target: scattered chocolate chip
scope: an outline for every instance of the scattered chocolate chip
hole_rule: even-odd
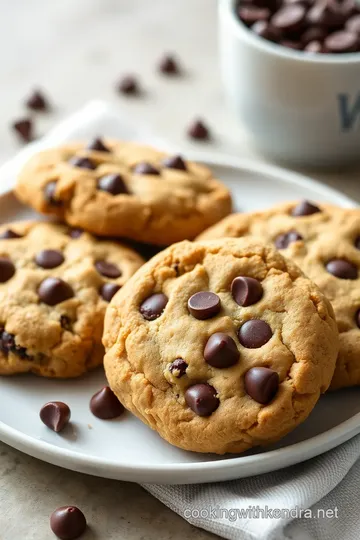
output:
[[[80,237],[83,233],[83,230],[79,228],[73,228],[69,230],[69,233],[68,233],[71,238],[76,239]]]
[[[15,336],[1,329],[0,334],[0,348],[6,355],[10,352],[17,355],[22,359],[31,360],[32,358],[28,356],[26,348],[16,345],[15,340]]]
[[[279,44],[283,46],[294,50],[302,50],[303,48],[302,43],[299,41],[286,40],[282,40]]]
[[[302,240],[303,238],[297,231],[293,230],[289,231],[289,232],[278,235],[275,239],[274,244],[275,242],[275,247],[280,250],[285,249],[292,243],[298,241]]]
[[[187,169],[186,164],[180,155],[176,155],[174,156],[170,156],[164,159],[162,163],[164,167],[174,169],[186,171]]]
[[[280,41],[281,37],[281,32],[272,25],[272,24],[265,20],[258,20],[251,26],[251,30],[261,37],[267,40],[271,41],[276,42]]]
[[[16,269],[14,265],[10,259],[5,257],[0,257],[0,283],[4,283],[11,279],[15,273]]]
[[[40,418],[45,425],[51,429],[56,432],[60,432],[68,423],[70,419],[70,409],[66,403],[56,401],[46,403],[41,409],[40,412]]]
[[[164,310],[168,302],[168,299],[166,295],[162,293],[156,293],[147,298],[140,306],[140,312],[145,319],[149,321],[152,321],[160,317]]]
[[[35,90],[29,97],[26,101],[26,106],[30,109],[37,111],[45,111],[49,109],[49,106],[47,101],[45,97],[39,90]]]
[[[271,23],[275,29],[285,32],[295,32],[299,31],[302,27],[304,23],[306,14],[306,10],[304,6],[300,4],[289,4],[291,5],[286,5],[281,8],[273,15],[271,19]]]
[[[292,209],[291,214],[291,215],[295,217],[306,216],[321,212],[320,208],[313,204],[305,200],[299,203]]]
[[[127,194],[129,193],[126,185],[122,177],[118,174],[109,174],[102,177],[98,180],[97,186],[99,190],[104,191],[113,195],[123,194]]]
[[[263,294],[263,288],[260,282],[253,278],[249,277],[239,276],[232,281],[231,288],[232,295],[235,301],[238,305],[246,307],[252,305],[256,303],[262,298]]]
[[[263,367],[255,367],[248,370],[245,375],[244,381],[247,394],[253,399],[259,403],[264,404],[268,404],[274,397],[278,390],[279,384],[279,376],[277,372],[269,368]]]
[[[130,75],[126,76],[118,83],[117,88],[120,93],[127,95],[137,95],[141,92],[140,91],[137,79],[133,76]]]
[[[201,120],[197,120],[192,123],[188,129],[188,136],[193,139],[200,140],[209,140],[210,138],[210,134],[209,130],[205,124]]]
[[[29,142],[34,139],[33,138],[33,124],[31,120],[26,118],[13,122],[12,126],[14,130],[24,142]]]
[[[87,524],[85,516],[80,509],[74,506],[64,506],[55,510],[50,517],[50,526],[53,533],[61,540],[74,540],[80,537],[85,532]]]
[[[60,324],[62,328],[68,331],[71,331],[72,329],[71,319],[67,316],[65,315],[61,315],[60,318]]]
[[[149,163],[145,162],[142,162],[137,164],[134,170],[135,175],[136,174],[145,175],[160,175],[160,174],[159,170],[154,167]]]
[[[324,45],[327,52],[332,53],[340,53],[355,52],[358,50],[359,42],[359,36],[355,33],[348,31],[340,31],[330,34],[324,41]]]
[[[188,309],[191,314],[197,319],[202,320],[208,319],[218,314],[221,308],[221,302],[219,296],[212,292],[207,292],[204,291],[193,294],[188,301]]]
[[[124,413],[124,408],[118,399],[109,387],[105,386],[99,391],[93,395],[90,401],[90,409],[93,415],[101,419],[107,420],[115,418],[119,416]]]
[[[103,299],[108,302],[110,302],[113,297],[120,288],[120,286],[114,283],[106,283],[101,286],[100,290],[100,294]]]
[[[206,344],[204,351],[204,360],[210,365],[217,368],[226,368],[234,365],[239,361],[240,354],[234,341],[231,337],[224,333],[219,332],[210,336]]]
[[[320,54],[325,52],[325,50],[321,42],[319,41],[311,41],[304,47],[304,51],[311,53],[313,53]]]
[[[89,158],[85,157],[77,157],[75,156],[69,160],[69,164],[75,167],[89,169],[89,170],[93,170],[97,167],[96,163]]]
[[[64,261],[64,256],[60,251],[56,250],[52,250],[43,250],[38,253],[35,257],[35,261],[37,265],[41,267],[46,269],[50,269],[55,268],[61,265]]]
[[[175,58],[171,55],[165,55],[161,60],[159,64],[159,71],[164,74],[169,75],[177,75],[180,73],[180,69],[178,64]]]
[[[21,235],[10,229],[7,229],[0,233],[0,239],[15,239],[22,238],[22,235]]]
[[[44,194],[46,201],[50,204],[54,206],[62,206],[63,202],[55,197],[56,191],[57,182],[56,181],[52,181],[48,183],[47,183],[44,189]]]
[[[95,138],[88,144],[87,149],[88,150],[92,150],[102,152],[110,152],[110,150],[103,142],[101,138]]]
[[[318,41],[322,42],[325,38],[327,36],[327,32],[322,27],[318,27],[314,26],[316,27],[311,27],[306,30],[301,36],[301,41],[304,46],[308,45],[309,43],[314,41]]]
[[[356,266],[352,263],[344,259],[333,259],[326,264],[326,270],[331,274],[341,279],[349,279],[353,280],[357,279],[358,275],[358,270]]]
[[[342,26],[345,21],[345,18],[338,5],[337,2],[325,1],[321,1],[319,2],[315,2],[314,4],[307,13],[306,18],[308,24],[322,27],[328,29],[336,28]]]
[[[359,36],[360,36],[360,14],[357,14],[348,19],[345,26],[346,30]]]
[[[43,280],[40,285],[38,289],[38,294],[41,301],[48,305],[53,306],[74,297],[74,292],[70,285],[61,279],[53,277],[48,277]]]
[[[95,267],[98,272],[102,275],[106,277],[115,279],[119,277],[123,274],[122,273],[118,266],[114,264],[104,260],[97,260],[95,263]]]
[[[266,7],[259,7],[255,5],[245,5],[238,9],[238,14],[243,23],[247,26],[251,26],[258,21],[268,20],[271,14],[270,10]]]
[[[186,390],[185,395],[185,400],[187,404],[197,415],[202,416],[210,416],[218,407],[220,403],[216,390],[210,385],[206,383],[200,383],[191,386]]]
[[[270,327],[265,321],[257,319],[253,319],[246,322],[239,328],[238,333],[239,340],[242,345],[247,348],[260,348],[270,340],[272,336],[272,332]]]
[[[188,366],[188,364],[181,358],[176,358],[172,363],[169,368],[169,370],[175,377],[180,378],[184,375]]]

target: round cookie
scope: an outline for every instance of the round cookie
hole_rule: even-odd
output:
[[[131,143],[96,139],[87,145],[74,143],[41,152],[31,159],[20,174],[15,192],[20,200],[45,214],[53,214],[70,224],[101,236],[122,237],[158,245],[166,245],[185,239],[190,239],[231,212],[231,198],[228,189],[213,177],[211,171],[205,166],[184,160],[179,156],[169,156],[152,148]]]
[[[266,211],[246,214],[233,214],[202,234],[198,239],[207,239],[225,237],[239,237],[251,235],[259,237],[268,242],[272,242],[283,255],[290,258],[317,284],[333,305],[340,335],[340,350],[333,379],[330,387],[333,389],[360,384],[360,218],[360,211],[356,209],[345,209],[326,204],[316,204],[303,201],[285,203]]]
[[[105,310],[113,295],[143,263],[141,257],[130,249],[114,242],[100,241],[78,229],[70,229],[66,226],[48,222],[18,222],[0,226],[0,375],[8,375],[24,372],[31,372],[48,377],[76,377],[101,364],[103,359],[104,349],[101,342]]]
[[[103,362],[110,387],[125,406],[169,442],[184,449],[201,452],[234,453],[278,440],[305,419],[330,383],[338,350],[338,335],[331,305],[315,285],[291,262],[286,260],[271,246],[265,246],[252,239],[231,239],[197,243],[184,242],[171,246],[143,266],[113,299],[106,312],[103,341],[107,351]]]

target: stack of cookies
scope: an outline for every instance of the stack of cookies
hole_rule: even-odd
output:
[[[102,363],[105,348],[104,366],[110,387],[124,406],[171,443],[183,449],[201,452],[236,453],[280,439],[308,417],[323,391],[360,383],[360,292],[358,276],[360,265],[360,212],[304,202],[287,204],[262,213],[231,215],[231,194],[206,167],[150,148],[122,142],[96,139],[87,144],[70,145],[44,152],[30,160],[20,175],[16,189],[19,199],[42,213],[57,217],[63,224],[45,222],[6,225],[1,231],[0,284],[1,335],[0,373],[7,374],[25,371],[56,377],[74,377]],[[145,264],[136,252],[113,238],[169,246]]]

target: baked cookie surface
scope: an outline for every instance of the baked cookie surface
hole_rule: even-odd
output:
[[[225,241],[197,242],[182,242],[168,248],[143,266],[112,300],[106,311],[103,343],[106,349],[104,364],[110,386],[123,404],[170,443],[187,450],[218,453],[241,452],[254,446],[267,444],[282,437],[305,419],[330,383],[338,351],[338,335],[331,305],[315,285],[290,261],[285,260],[272,246],[265,246],[252,239],[229,239]]]
[[[24,372],[31,372],[48,377],[76,377],[102,363],[104,351],[101,341],[105,310],[113,295],[144,262],[137,253],[118,243],[97,240],[87,233],[58,224],[47,222],[17,222],[0,226],[0,375],[8,375]]]
[[[251,235],[259,237],[268,242],[273,242],[283,255],[290,258],[302,269],[305,274],[317,284],[333,305],[340,335],[340,351],[333,379],[331,385],[333,389],[360,384],[360,211],[356,209],[344,209],[326,204],[315,204],[304,201],[281,204],[267,211],[244,214],[233,214],[205,232],[198,238],[207,239],[225,237],[241,237]]]
[[[164,246],[184,239],[190,239],[231,212],[231,198],[228,189],[213,177],[211,171],[205,166],[184,160],[179,156],[169,156],[152,148],[131,143],[97,139],[86,145],[73,143],[39,153],[30,160],[19,176],[16,193],[20,200],[45,214],[54,214],[74,227],[80,227],[97,235],[121,237]]]

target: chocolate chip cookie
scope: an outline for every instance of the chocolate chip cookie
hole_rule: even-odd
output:
[[[169,442],[184,449],[201,452],[240,452],[257,445],[265,445],[282,437],[306,418],[331,381],[338,352],[338,333],[331,305],[315,284],[305,277],[294,263],[285,259],[270,245],[264,245],[252,239],[230,239],[205,242],[181,242],[161,252],[139,270],[113,299],[106,312],[103,342],[107,351],[103,362],[110,387],[125,406]]]
[[[48,377],[76,377],[102,363],[104,351],[101,341],[104,315],[109,301],[125,282],[143,263],[140,256],[128,248],[114,242],[100,241],[78,229],[70,229],[66,226],[44,222],[19,222],[0,226],[0,374],[7,375],[23,372],[31,372]]]
[[[356,209],[344,209],[326,204],[315,204],[308,201],[284,203],[267,211],[248,214],[234,214],[202,234],[200,238],[204,239],[217,238],[225,236],[234,237],[253,235],[271,242],[287,257],[291,258],[317,284],[333,305],[340,334],[340,351],[331,387],[333,389],[360,384],[360,230],[360,211]]]
[[[167,155],[152,148],[124,142],[95,139],[88,144],[70,144],[42,152],[31,159],[19,176],[16,193],[20,200],[45,214],[54,214],[71,225],[102,236],[122,237],[158,245],[165,245],[185,239],[190,239],[231,212],[231,199],[228,189],[213,177],[208,167],[184,159],[178,155]]]

